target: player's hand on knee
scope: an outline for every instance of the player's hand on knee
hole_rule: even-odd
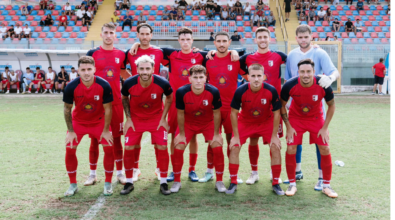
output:
[[[317,135],[317,137],[318,139],[321,135],[322,140],[324,144],[328,144],[329,142],[329,131],[326,129],[322,128],[322,130],[321,128]]]
[[[277,135],[273,135],[275,136],[272,136],[271,141],[269,146],[271,147],[269,148],[275,147],[279,149],[280,151],[281,149],[281,142]]]
[[[158,131],[160,127],[164,127],[166,130],[167,131],[168,131],[170,127],[167,122],[166,120],[161,120],[157,128]]]
[[[76,133],[74,132],[69,132],[66,134],[66,138],[65,143],[66,145],[70,144],[71,148],[73,144],[74,139],[76,143],[78,143],[78,139]]]
[[[295,130],[295,128],[294,130],[291,126],[288,130],[287,128],[287,132],[286,139],[288,144],[290,144],[294,143],[294,136],[297,136],[297,134]]]
[[[134,129],[132,130],[135,131],[135,128],[133,123],[131,119],[127,119],[126,123],[125,121],[124,130],[123,128],[124,135],[126,135],[129,128],[130,128]]]
[[[220,145],[221,146],[223,146],[223,139],[221,135],[219,133],[218,135],[214,135],[212,140],[210,144],[212,147],[214,143],[216,143]]]
[[[229,145],[229,149],[231,150],[235,147],[241,147],[240,139],[237,137],[232,137]]]
[[[100,141],[104,138],[111,147],[113,144],[113,137],[110,131],[103,131],[100,137],[99,143],[100,142],[102,142]]]
[[[174,146],[175,146],[179,144],[185,144],[186,146],[186,139],[185,135],[181,135],[179,134],[175,137],[174,142]]]

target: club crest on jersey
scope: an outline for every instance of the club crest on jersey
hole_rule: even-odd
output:
[[[157,99],[155,98],[157,97],[155,93],[153,93],[152,95],[151,93],[151,98],[153,99]]]
[[[317,101],[318,99],[318,95],[313,95],[312,97],[313,101]]]
[[[155,55],[151,55],[153,54],[150,55],[151,59],[155,60]]]
[[[232,71],[232,65],[228,65],[228,71]]]
[[[263,114],[263,109],[259,108],[254,108],[250,110],[250,112],[251,116],[256,118],[261,116],[262,112]]]
[[[189,70],[188,72],[189,66],[182,66],[177,70],[179,71],[178,74],[180,79],[185,81],[188,80],[189,76]]]
[[[100,99],[99,95],[95,95],[94,98],[94,100],[98,101]]]
[[[195,59],[191,59],[191,63],[194,64],[196,63],[196,60]]]
[[[119,58],[115,58],[115,61],[118,65],[120,61]]]
[[[96,106],[94,102],[93,103],[87,102],[85,103],[83,103],[82,106],[83,109],[82,110],[87,113],[91,113],[95,112],[96,108]]]
[[[268,64],[271,68],[273,65],[273,60],[269,60],[268,63]]]
[[[264,104],[266,104],[266,99],[261,99],[261,103]]]
[[[203,100],[203,105],[206,106],[208,105],[208,100]]]

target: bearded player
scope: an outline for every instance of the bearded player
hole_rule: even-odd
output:
[[[121,136],[123,133],[123,110],[121,97],[120,80],[121,76],[126,79],[129,74],[125,69],[125,64],[126,60],[125,53],[121,50],[114,48],[113,44],[116,37],[115,32],[116,27],[112,23],[107,23],[102,26],[102,31],[100,35],[103,40],[102,46],[88,51],[87,55],[92,57],[95,59],[96,75],[101,77],[105,80],[110,83],[113,92],[114,100],[112,104],[112,118],[110,127],[114,140],[114,152],[118,181],[122,184],[126,184],[126,179],[122,171],[123,169],[123,149],[121,141]],[[93,185],[97,181],[96,174],[97,163],[99,155],[98,139],[94,138],[91,138],[91,144],[89,152],[90,168],[91,169],[90,174],[84,185]]]
[[[188,70],[190,74],[189,79],[190,84],[183,86],[177,90],[176,95],[177,118],[178,126],[176,133],[176,137],[174,141],[175,145],[173,161],[174,182],[170,190],[172,192],[178,192],[181,187],[181,174],[183,163],[183,154],[186,147],[192,138],[198,134],[202,133],[212,149],[214,156],[213,160],[216,173],[216,181],[215,188],[220,192],[225,192],[226,188],[222,180],[224,168],[224,157],[222,147],[222,137],[219,131],[220,127],[221,115],[220,108],[222,104],[219,91],[214,86],[207,84],[206,69],[201,65],[195,65]]]
[[[316,48],[311,44],[312,34],[310,27],[307,25],[299,25],[296,30],[296,40],[300,46],[294,49],[289,53],[288,58],[286,63],[286,67],[284,76],[284,80],[286,81],[298,76],[298,64],[300,60],[304,59],[309,58],[313,60],[315,64],[314,68],[315,70],[315,74],[320,76],[319,85],[324,88],[328,88],[339,76],[339,73],[337,69],[334,65],[326,51],[320,48]],[[303,179],[303,174],[301,168],[302,145],[297,145],[296,162],[297,163],[296,170],[296,180],[300,180]],[[318,165],[319,175],[318,181],[314,188],[317,191],[322,191],[323,178],[320,164],[321,159],[320,152],[316,144],[316,152]],[[323,108],[324,116],[325,118],[325,103],[322,104]],[[289,181],[284,181],[284,183],[289,183]]]
[[[290,184],[285,194],[292,197],[297,192],[295,172],[296,166],[296,157],[297,145],[302,144],[303,139],[303,135],[306,131],[310,133],[310,144],[317,144],[319,150],[321,155],[321,164],[323,179],[323,187],[322,192],[331,198],[336,198],[338,195],[330,186],[332,170],[332,162],[329,145],[329,133],[328,128],[335,111],[335,105],[333,92],[331,87],[325,88],[319,86],[320,76],[315,76],[315,72],[314,68],[315,64],[311,59],[303,59],[298,64],[298,68],[299,77],[295,77],[286,82],[283,87],[281,93],[281,101],[282,103],[281,114],[287,129],[287,135],[286,169]],[[322,109],[322,99],[325,99],[328,106],[328,110],[325,119]],[[290,97],[293,99],[289,109],[289,119],[285,106]]]
[[[65,158],[66,168],[70,181],[70,188],[65,192],[64,196],[73,196],[77,191],[77,171],[78,161],[76,155],[77,147],[84,135],[88,134],[92,137],[97,139],[103,145],[104,157],[103,161],[105,173],[104,195],[108,196],[113,194],[111,181],[114,167],[114,162],[113,139],[109,130],[112,114],[112,104],[113,98],[111,86],[108,82],[99,77],[95,76],[95,62],[92,57],[84,56],[79,59],[78,64],[79,72],[80,76],[66,86],[63,96],[64,106],[64,115],[68,131],[66,137],[66,154]],[[72,112],[73,104],[75,102],[75,107]]]
[[[121,192],[122,196],[128,194],[133,190],[133,175],[135,156],[135,149],[140,147],[141,138],[144,132],[151,132],[151,143],[156,146],[156,155],[160,171],[160,190],[162,194],[167,195],[171,194],[167,184],[167,179],[169,160],[169,155],[167,149],[167,135],[168,125],[166,118],[168,111],[173,100],[172,90],[168,81],[164,78],[157,75],[152,75],[155,71],[155,63],[149,56],[143,55],[134,62],[137,67],[138,75],[132,77],[126,80],[122,88],[122,99],[125,113],[127,118],[124,130],[125,134],[125,146],[124,161],[126,176],[126,184]],[[164,107],[162,99],[163,95],[166,95],[165,105]]]
[[[287,59],[287,55],[281,52],[277,51],[272,51],[269,49],[270,39],[270,32],[267,28],[263,27],[259,27],[255,32],[258,49],[255,53],[243,55],[240,59],[240,66],[241,70],[244,74],[248,74],[248,67],[253,64],[257,63],[261,64],[264,68],[265,82],[271,85],[276,89],[279,95],[281,91],[281,65],[285,63]],[[259,180],[258,169],[259,148],[258,143],[258,138],[250,138],[250,144],[248,149],[252,172],[251,171],[251,175],[246,182],[246,184],[253,184]],[[283,135],[283,131],[282,122],[280,118],[279,129],[279,137],[281,138]],[[281,180],[278,181],[281,183]],[[272,174],[271,177],[272,180]]]

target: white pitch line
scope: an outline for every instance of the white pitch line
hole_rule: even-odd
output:
[[[80,219],[83,220],[89,220],[93,219],[100,210],[105,203],[106,199],[106,195],[105,197],[104,194],[101,194],[98,198],[93,206],[91,206],[87,213]],[[150,140],[150,134],[143,139],[142,143],[142,145],[146,143]],[[112,181],[112,187],[115,188],[118,182],[116,179],[113,183]]]

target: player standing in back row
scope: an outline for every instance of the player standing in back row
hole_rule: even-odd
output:
[[[254,63],[258,63],[262,65],[264,69],[265,82],[273,86],[276,90],[279,95],[281,91],[281,65],[287,61],[287,55],[281,52],[277,51],[273,51],[269,50],[270,39],[270,32],[267,28],[263,27],[259,27],[255,32],[258,49],[255,53],[243,55],[240,59],[240,67],[243,73],[248,75],[248,67]],[[245,184],[253,184],[259,180],[258,171],[258,163],[259,153],[258,138],[251,138],[249,148],[248,147],[250,161],[252,170],[251,175]],[[279,127],[278,131],[280,139],[283,135],[283,131],[282,120],[280,119]],[[278,181],[281,183],[281,180]]]
[[[102,46],[88,51],[87,56],[93,57],[95,61],[96,72],[95,75],[101,77],[105,80],[110,83],[113,93],[114,100],[112,106],[112,116],[110,129],[114,138],[114,152],[117,174],[117,178],[120,183],[125,184],[126,182],[126,178],[122,172],[123,168],[123,149],[121,141],[121,136],[123,133],[123,110],[121,97],[120,80],[121,76],[124,77],[130,75],[125,69],[126,57],[124,51],[114,48],[113,44],[116,37],[115,32],[116,28],[112,23],[107,23],[102,26],[102,31],[100,35],[103,40]],[[96,174],[97,163],[99,155],[99,143],[97,139],[91,136],[91,144],[89,152],[90,168],[91,169],[90,174],[84,185],[92,185],[97,181]]]

